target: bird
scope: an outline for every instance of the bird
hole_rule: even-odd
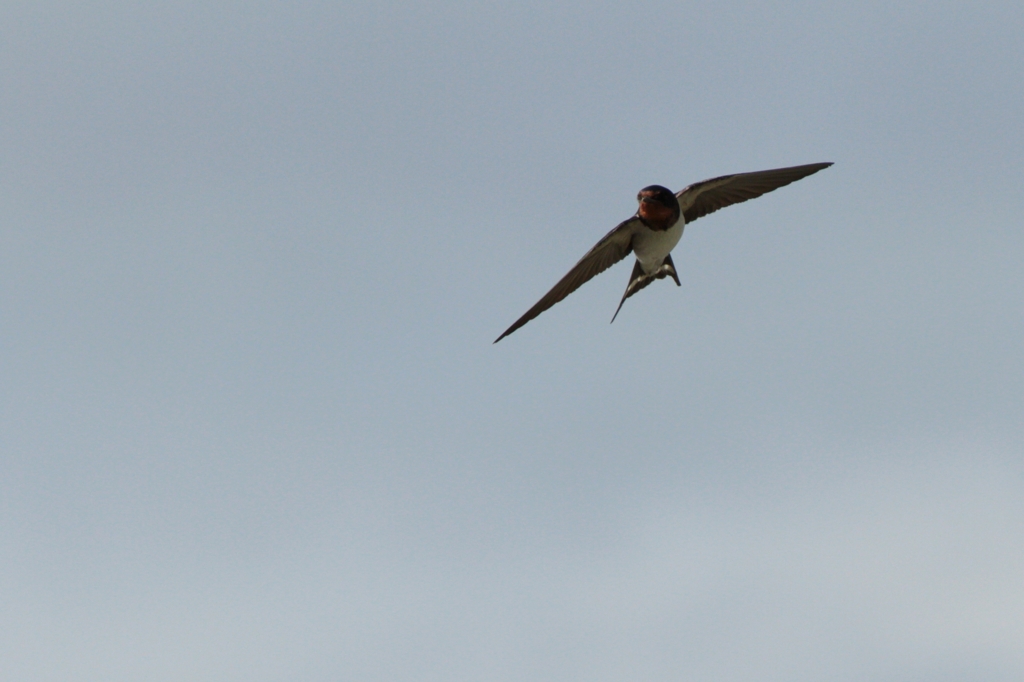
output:
[[[725,175],[694,183],[674,194],[662,185],[652,185],[641,189],[637,196],[638,210],[633,216],[619,224],[595,244],[564,277],[560,280],[532,307],[499,336],[493,343],[500,341],[565,298],[586,282],[632,253],[637,257],[625,291],[611,321],[615,320],[625,301],[657,279],[671,277],[678,286],[682,286],[670,254],[681,238],[685,225],[727,206],[755,198],[806,177],[832,165],[832,161],[797,166]]]

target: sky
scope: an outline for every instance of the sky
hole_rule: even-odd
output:
[[[0,25],[0,679],[29,681],[210,680],[561,680],[1016,681],[1024,677],[1024,195],[1024,5],[1018,2],[699,3],[237,2],[7,2]],[[683,286],[657,282],[629,300],[609,326],[633,264],[621,262],[497,345],[491,343],[611,228],[634,213],[639,188],[820,161],[836,164],[795,184],[689,224],[673,255]]]

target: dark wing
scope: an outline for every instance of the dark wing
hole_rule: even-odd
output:
[[[677,193],[680,208],[687,224],[692,222],[721,208],[755,198],[808,176],[832,165],[831,161],[792,167],[728,175],[706,180],[692,184]]]
[[[626,257],[632,252],[632,237],[636,228],[642,225],[638,218],[634,217],[623,222],[607,234],[590,250],[580,260],[559,282],[532,307],[505,331],[494,343],[509,335],[566,297],[590,279]]]

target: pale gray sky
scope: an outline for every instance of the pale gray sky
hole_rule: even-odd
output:
[[[557,680],[1016,681],[1024,678],[1024,207],[1024,6],[1007,3],[599,3],[584,8],[537,3],[34,2],[5,2],[0,27],[0,678],[14,680]],[[654,182],[675,189],[710,176],[820,161],[836,165],[784,189],[693,223],[674,253],[683,288],[659,281],[629,301],[609,326],[632,264],[619,264],[496,346],[490,344],[607,231],[634,211],[636,190]]]

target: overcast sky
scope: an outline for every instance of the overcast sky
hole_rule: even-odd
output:
[[[1024,678],[1024,8],[1017,2],[596,3],[176,2],[5,1],[0,22],[0,679],[25,681],[536,680],[1018,681]],[[673,253],[683,287],[661,280],[629,300],[609,326],[633,263],[617,265],[497,345],[491,344],[606,232],[635,211],[637,190],[655,182],[676,189],[710,176],[822,161],[836,165],[773,193],[695,221]]]

